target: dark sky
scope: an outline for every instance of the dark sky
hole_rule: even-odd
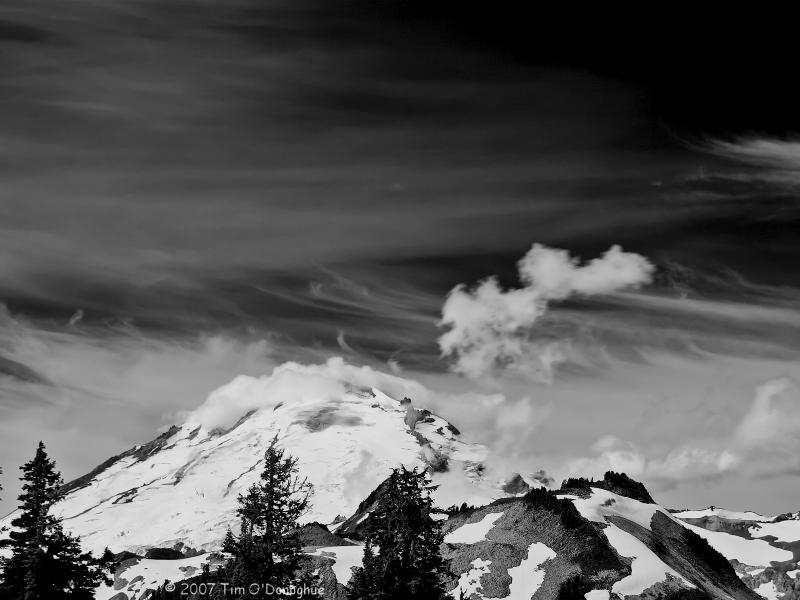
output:
[[[2,318],[0,413],[8,428],[24,421],[30,436],[54,435],[74,476],[109,453],[150,438],[150,432],[237,371],[259,372],[250,344],[265,338],[286,357],[312,359],[334,351],[385,364],[388,359],[423,372],[447,371],[438,355],[436,322],[445,296],[454,285],[497,274],[505,285],[515,285],[515,262],[535,241],[593,258],[615,243],[648,257],[659,269],[649,293],[659,302],[567,302],[540,324],[542,336],[601,345],[627,365],[643,363],[643,351],[682,353],[696,347],[735,360],[776,361],[796,356],[800,245],[800,156],[796,141],[800,101],[794,80],[792,20],[785,15],[708,15],[649,7],[641,12],[523,9],[523,3],[266,0],[71,0],[6,0],[0,8],[0,300],[9,310]],[[104,423],[129,415],[123,430],[106,432],[97,447],[69,453],[90,409]],[[160,360],[194,383],[185,390],[152,365]],[[15,464],[24,454],[9,443],[0,464]],[[758,365],[759,376],[785,375],[782,364],[772,370]],[[759,381],[743,381],[749,398]],[[57,416],[69,424],[56,437]],[[751,320],[731,317],[748,308]],[[210,376],[195,376],[195,362]],[[146,389],[153,401],[135,400]]]
[[[734,260],[738,272],[773,284],[797,275],[777,266],[797,256],[797,209],[783,188],[713,176],[729,165],[700,149],[708,139],[755,135],[787,138],[798,124],[796,89],[787,70],[789,40],[776,26],[742,21],[735,27],[683,14],[647,15],[527,13],[512,2],[495,7],[459,2],[214,2],[202,1],[75,3],[68,9],[40,0],[3,6],[0,50],[4,74],[0,87],[0,167],[5,179],[3,190],[4,254],[13,256],[0,283],[5,302],[19,310],[71,315],[75,310],[163,322],[199,288],[209,290],[207,310],[216,318],[240,306],[239,282],[273,281],[275,272],[335,265],[418,264],[420,259],[451,260],[436,292],[481,275],[488,257],[497,273],[535,240],[589,255],[614,242],[695,267],[718,268]]]

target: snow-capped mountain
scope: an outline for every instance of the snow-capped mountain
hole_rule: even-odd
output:
[[[453,575],[448,584],[454,599],[484,600],[665,598],[674,599],[799,599],[800,515],[765,516],[717,509],[671,512],[656,504],[643,485],[617,473],[600,480],[569,479],[560,490],[548,491],[521,477],[489,477],[483,468],[487,449],[463,440],[456,427],[421,407],[432,393],[418,383],[334,359],[312,367],[289,362],[262,378],[240,377],[212,393],[204,403],[155,440],[111,458],[86,475],[67,484],[57,509],[68,529],[80,536],[87,547],[98,552],[107,546],[121,554],[114,585],[97,590],[99,600],[146,600],[151,590],[168,581],[186,580],[223,561],[218,552],[227,528],[236,525],[237,496],[258,479],[265,449],[277,434],[281,446],[298,459],[300,471],[313,483],[315,491],[302,535],[306,554],[314,561],[328,600],[341,600],[352,572],[362,559],[361,537],[391,469],[400,466],[427,468],[438,488],[435,498],[439,507],[462,506],[433,515],[442,521],[445,537],[442,552]],[[0,536],[12,517],[0,522]]]
[[[227,528],[233,524],[238,495],[259,479],[264,451],[275,435],[279,437],[281,446],[298,459],[300,472],[315,486],[311,510],[305,520],[331,524],[339,514],[346,516],[397,466],[431,468],[440,487],[438,500],[445,505],[458,502],[485,503],[503,494],[481,479],[479,466],[486,456],[486,448],[463,442],[454,427],[441,418],[413,407],[406,397],[424,397],[429,392],[416,383],[333,359],[324,365],[308,366],[288,362],[264,378],[239,377],[215,392],[179,426],[175,426],[151,442],[109,459],[90,473],[66,485],[64,499],[55,507],[68,529],[81,537],[86,547],[100,553],[106,546],[116,551],[142,552],[148,548],[176,546],[201,550],[218,550]],[[0,523],[0,528],[9,523],[13,514]],[[435,474],[446,471],[446,479]]]

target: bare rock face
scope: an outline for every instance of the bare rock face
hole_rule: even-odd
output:
[[[178,550],[171,548],[152,548],[147,550],[144,557],[147,559],[160,560],[177,560],[183,558],[182,554]]]
[[[509,494],[515,495],[527,493],[531,488],[525,481],[520,474],[516,473],[504,483],[502,487],[503,491]]]
[[[745,569],[740,569],[740,577],[747,586],[755,590],[762,590],[767,593],[775,592],[776,596],[784,600],[800,600],[800,579],[797,564],[792,564],[753,570],[749,572]]]
[[[314,549],[322,547],[341,546],[347,546],[354,545],[354,542],[349,541],[331,532],[326,525],[314,522],[307,524],[301,527],[296,533],[301,545],[306,549]]]
[[[406,426],[411,430],[415,430],[417,423],[430,414],[429,411],[424,411],[415,409],[410,399],[404,396],[400,403],[402,408],[406,409],[405,422]]]
[[[531,478],[536,482],[547,488],[551,488],[555,482],[554,478],[549,476],[545,471],[540,469],[535,472],[531,474]]]
[[[748,529],[752,526],[751,522],[729,520],[715,515],[693,519],[682,519],[687,523],[701,527],[709,531],[722,532],[745,538],[749,538]]]
[[[346,600],[347,596],[347,588],[343,584],[339,582],[333,568],[336,564],[336,559],[323,554],[318,556],[310,556],[308,568],[311,572],[316,572],[320,587],[324,588],[324,594],[321,600]]]
[[[574,478],[569,478],[562,483],[562,488],[578,490],[587,490],[593,487],[606,490],[644,503],[655,504],[654,500],[642,483],[636,481],[630,478],[626,474],[609,471],[605,473],[603,480],[596,481],[582,477]]]
[[[347,538],[358,540],[363,540],[369,524],[369,520],[371,515],[377,506],[381,496],[386,493],[388,486],[388,480],[384,480],[380,485],[367,496],[359,505],[356,512],[338,526],[336,530],[337,535]]]
[[[453,590],[460,589],[468,599],[510,597],[515,579],[522,575],[521,568],[526,572],[539,572],[541,580],[537,588],[529,590],[538,598],[581,597],[594,589],[607,589],[616,581],[630,574],[629,563],[620,558],[598,528],[579,516],[569,500],[561,500],[545,492],[532,496],[497,502],[484,507],[460,511],[444,523],[445,542],[442,551],[456,577],[452,581]],[[562,589],[569,591],[575,595],[563,596]],[[562,512],[572,516],[565,519]],[[541,561],[535,562],[536,553]],[[529,597],[521,594],[513,597]]]

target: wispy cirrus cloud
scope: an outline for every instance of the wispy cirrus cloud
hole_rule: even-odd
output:
[[[706,147],[711,153],[757,166],[792,171],[800,171],[800,141],[752,137],[750,138],[740,138],[732,141],[720,140],[713,140],[707,143]]]
[[[767,195],[795,189],[800,183],[800,140],[752,136],[729,139],[711,139],[694,146],[699,151],[724,159],[728,164],[701,169],[688,178],[686,182],[703,183],[708,192],[741,197],[753,194]]]

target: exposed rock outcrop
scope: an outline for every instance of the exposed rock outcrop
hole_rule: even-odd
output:
[[[596,481],[582,477],[576,478],[569,478],[562,483],[562,490],[588,490],[593,487],[606,490],[616,494],[637,500],[646,503],[652,504],[656,503],[643,484],[630,478],[626,474],[609,471],[605,473],[603,480]]]
[[[505,492],[509,494],[515,495],[527,493],[531,488],[525,481],[520,474],[516,473],[503,484],[502,489]]]
[[[302,546],[307,549],[312,549],[321,547],[338,546],[354,545],[354,543],[344,539],[340,536],[333,533],[325,525],[316,522],[305,525],[295,532]]]

